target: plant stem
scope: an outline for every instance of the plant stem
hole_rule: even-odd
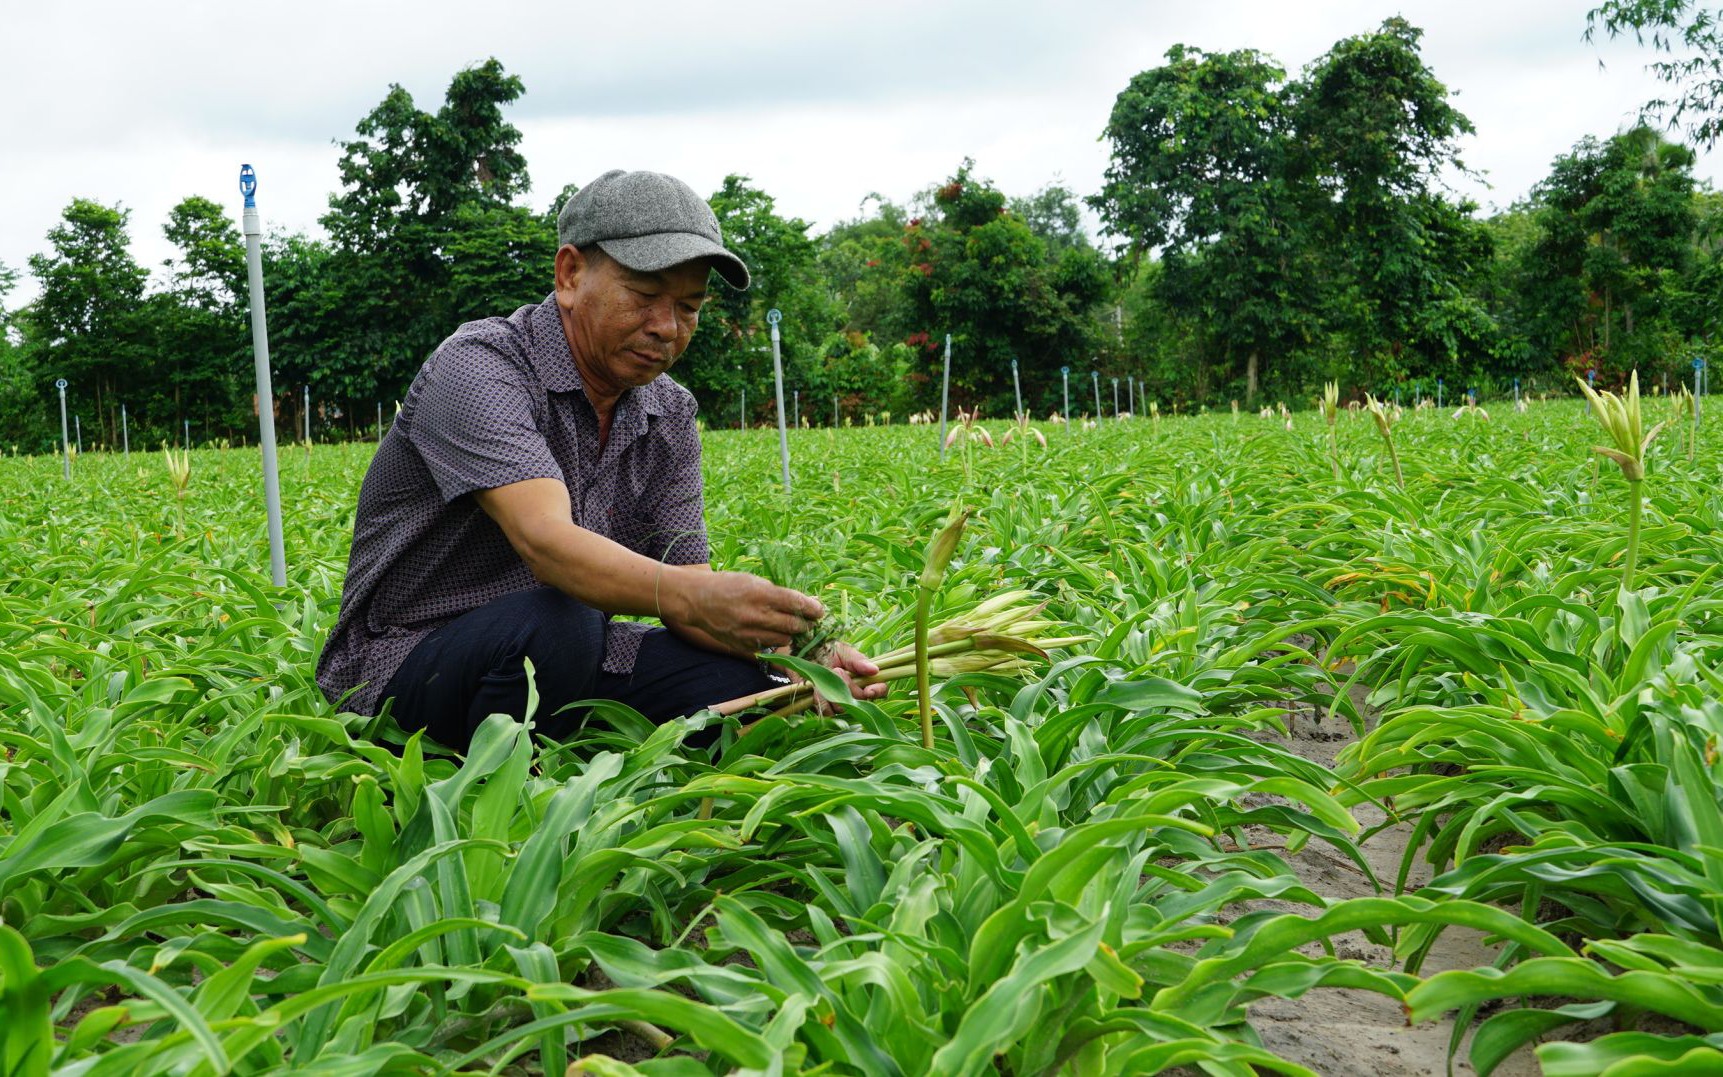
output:
[[[1629,528],[1622,582],[1623,591],[1633,591],[1639,542],[1642,507],[1641,491],[1643,480],[1629,480]]]
[[[1391,435],[1386,437],[1388,447],[1396,478],[1397,484],[1402,491],[1404,490],[1404,481],[1400,463],[1398,459],[1397,451]]]
[[[916,678],[923,747],[930,750],[934,747],[933,740],[930,657],[928,653],[928,622],[933,591],[926,587],[918,587],[914,625]]]

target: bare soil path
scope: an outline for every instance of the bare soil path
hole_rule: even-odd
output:
[[[1251,1020],[1269,1050],[1329,1077],[1440,1077],[1448,1073],[1447,1052],[1453,1024],[1446,1020],[1408,1027],[1399,1003],[1374,993],[1347,989],[1320,989],[1295,1000],[1265,999],[1250,1008]],[[1369,896],[1377,892],[1355,863],[1321,842],[1313,841],[1287,861],[1310,889],[1333,900]],[[1338,753],[1355,738],[1349,726],[1337,716],[1318,723],[1308,711],[1299,712],[1287,738],[1272,733],[1261,736],[1325,766],[1332,766]],[[1441,934],[1419,972],[1424,974],[1490,965],[1495,955],[1478,933],[1452,927]],[[1403,822],[1374,833],[1362,846],[1366,861],[1385,887],[1392,888],[1413,828]],[[1394,968],[1393,952],[1353,932],[1334,938],[1336,954],[1383,968]],[[1528,1046],[1506,1060],[1493,1072],[1499,1077],[1531,1077],[1541,1072]],[[1386,820],[1381,810],[1365,804],[1354,812],[1367,831]],[[1408,879],[1409,891],[1429,880],[1428,866],[1419,861]],[[1452,1069],[1455,1074],[1473,1074],[1463,1045]],[[1285,905],[1286,911],[1307,912],[1300,907]],[[1257,907],[1274,907],[1279,903],[1265,902]],[[1356,700],[1366,713],[1360,693]]]

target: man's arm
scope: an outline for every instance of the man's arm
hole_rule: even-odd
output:
[[[821,605],[811,597],[747,573],[711,571],[707,565],[685,566],[662,564],[572,523],[572,505],[563,482],[541,477],[474,493],[479,505],[495,521],[536,578],[595,609],[612,614],[656,616],[697,643],[717,651],[745,655],[786,644],[792,636],[823,615]]]
[[[681,621],[667,613],[659,617],[666,628],[695,645],[711,651],[734,654],[739,657],[750,658],[758,653],[757,649],[740,652],[726,646],[713,636],[692,624]],[[683,570],[711,573],[710,565],[705,563],[680,566]]]

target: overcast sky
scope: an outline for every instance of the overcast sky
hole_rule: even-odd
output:
[[[468,0],[210,3],[91,0],[75,4],[15,0],[5,11],[6,53],[0,76],[0,262],[21,271],[73,196],[128,207],[135,255],[153,269],[173,253],[160,230],[172,204],[198,193],[240,210],[235,177],[242,161],[256,166],[265,227],[312,231],[336,182],[335,145],[396,81],[434,112],[454,71],[495,55],[528,91],[512,110],[535,183],[532,206],[611,167],[667,170],[707,193],[729,172],[742,173],[818,230],[855,213],[870,191],[901,201],[973,156],[978,172],[1016,196],[1058,179],[1083,195],[1097,190],[1107,159],[1099,136],[1114,98],[1133,74],[1157,65],[1175,42],[1215,51],[1255,47],[1295,72],[1343,37],[1368,31],[1398,13],[1426,31],[1422,54],[1478,129],[1461,153],[1489,186],[1463,180],[1457,188],[1489,207],[1518,199],[1577,138],[1616,132],[1657,89],[1643,68],[1651,53],[1630,43],[1585,43],[1581,37],[1591,0],[1422,0],[1400,4],[1362,0],[1210,0],[1031,3],[1006,0],[741,3],[479,3]],[[27,279],[6,303],[15,307],[37,291]],[[1698,175],[1715,179],[1717,158],[1702,155]]]

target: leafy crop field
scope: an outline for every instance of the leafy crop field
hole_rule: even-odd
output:
[[[1621,589],[1631,521],[1622,470],[1590,448],[1611,444],[1575,401],[1483,415],[1408,411],[1393,428],[1403,487],[1370,415],[1339,412],[1332,443],[1321,414],[1141,418],[991,447],[972,436],[941,466],[932,430],[910,427],[796,432],[796,499],[776,488],[775,435],[714,430],[705,438],[714,559],[813,590],[876,652],[907,644],[924,549],[957,503],[975,510],[933,610],[953,622],[1000,592],[1031,590],[1061,634],[1087,637],[1021,669],[935,678],[934,747],[924,748],[913,690],[842,717],[695,717],[656,729],[616,708],[596,712],[578,741],[536,749],[521,715],[492,717],[463,761],[324,704],[311,678],[335,611],[366,444],[283,452],[290,586],[270,588],[254,452],[196,451],[182,492],[159,453],[80,458],[68,485],[56,459],[0,459],[0,1074],[461,1073],[970,1075],[1318,1072],[1260,1036],[1252,1006],[1349,992],[1388,999],[1482,1073],[1506,1060],[1551,1074],[1717,1072],[1723,1067],[1723,828],[1717,741],[1723,726],[1723,466],[1703,435],[1691,461],[1679,430],[1649,448],[1633,590]],[[1364,896],[1333,897],[1293,869],[1314,848],[1360,879]],[[1426,969],[1431,948],[1456,931],[1487,939],[1477,968]],[[1289,722],[1342,738],[1332,766],[1289,748]],[[1393,828],[1406,837],[1385,871],[1367,853]],[[1375,944],[1368,958],[1327,941],[1351,933]],[[723,727],[711,748],[684,742],[707,724]]]

